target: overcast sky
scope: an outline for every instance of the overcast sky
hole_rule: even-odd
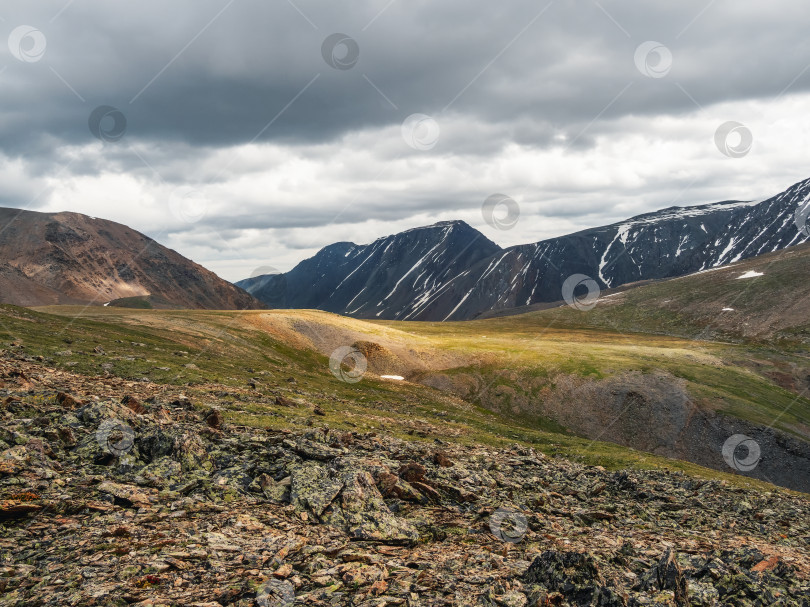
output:
[[[3,0],[0,11],[0,105],[0,205],[42,211],[76,211],[128,224],[233,281],[267,265],[285,271],[323,246],[342,239],[363,243],[400,230],[450,219],[463,219],[503,246],[537,241],[661,208],[725,200],[766,198],[810,176],[810,38],[810,12],[800,0],[684,0],[680,2],[572,1],[372,0],[343,3],[321,0],[191,0],[121,2],[106,0]],[[501,217],[507,205],[496,208],[496,221],[485,221],[482,203],[496,192],[516,200],[520,219]]]

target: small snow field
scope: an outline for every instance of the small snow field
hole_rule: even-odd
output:
[[[737,279],[744,279],[757,277],[765,275],[762,273],[751,270],[737,277]]]
[[[395,375],[381,375],[380,377],[383,379],[387,379],[397,381],[404,381],[405,378],[403,376]]]

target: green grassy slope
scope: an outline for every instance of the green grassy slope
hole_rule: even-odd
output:
[[[527,386],[526,391],[545,385],[553,388],[556,377],[567,374],[598,380],[634,371],[644,373],[663,371],[684,381],[690,396],[700,405],[759,424],[771,425],[805,438],[810,437],[810,401],[805,390],[791,389],[791,385],[781,385],[770,376],[782,373],[784,369],[805,369],[807,361],[802,355],[783,352],[761,344],[738,344],[695,341],[675,337],[624,332],[608,328],[583,328],[584,319],[596,311],[584,313],[567,308],[489,320],[458,323],[387,323],[391,326],[406,328],[419,336],[431,338],[443,348],[469,353],[475,352],[494,361],[482,369],[494,379],[506,369],[523,378],[523,382],[513,380],[512,384]]]
[[[655,333],[691,338],[756,343],[775,346],[782,350],[798,350],[806,353],[810,348],[810,283],[806,279],[810,264],[810,245],[801,245],[704,272],[675,279],[647,284],[602,298],[593,310],[583,313],[566,306],[532,313],[542,316],[542,322],[563,326],[587,327],[616,330],[625,333]],[[749,278],[740,278],[747,273],[762,274]]]
[[[109,373],[134,380],[143,379],[179,387],[200,406],[216,404],[226,409],[229,420],[247,425],[285,427],[325,423],[336,428],[384,432],[402,437],[449,440],[470,444],[528,443],[550,455],[560,455],[612,468],[629,467],[671,468],[746,485],[757,481],[643,453],[621,446],[576,437],[559,431],[547,420],[507,412],[495,413],[474,399],[466,400],[411,382],[390,382],[369,373],[358,385],[340,382],[331,375],[325,354],[275,336],[272,331],[257,330],[257,321],[273,315],[265,312],[168,311],[55,308],[48,313],[4,306],[0,307],[0,344],[21,343],[27,356],[42,356],[45,364],[88,375]],[[737,346],[694,344],[673,338],[653,336],[634,341],[617,332],[592,330],[559,330],[533,315],[478,322],[437,324],[371,323],[348,320],[328,313],[305,312],[274,312],[278,319],[302,321],[321,327],[320,332],[349,322],[355,331],[362,327],[368,339],[382,341],[404,336],[424,348],[458,355],[459,365],[445,367],[450,372],[472,366],[490,383],[510,383],[503,370],[512,368],[545,382],[559,371],[597,378],[625,369],[643,369],[662,365],[727,400],[725,406],[751,418],[767,417],[791,398],[791,393],[743,368],[715,363],[726,356],[746,356]],[[810,403],[804,399],[781,418],[785,426],[806,418]],[[279,394],[302,405],[295,408],[274,404]],[[743,383],[757,399],[736,396]],[[312,405],[319,406],[326,415],[313,417]],[[246,387],[253,380],[257,389]],[[104,355],[93,351],[99,345]]]

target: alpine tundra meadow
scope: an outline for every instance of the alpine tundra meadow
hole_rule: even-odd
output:
[[[799,0],[570,1],[364,0],[344,5],[322,0],[3,1],[0,14],[0,606],[281,607],[305,606],[423,607],[810,607],[810,170],[801,164],[810,156],[810,14]]]

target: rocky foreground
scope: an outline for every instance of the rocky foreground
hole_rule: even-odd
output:
[[[344,433],[315,425],[302,431],[270,431],[229,425],[217,409],[187,400],[177,388],[114,378],[87,378],[51,369],[20,354],[2,353],[0,365],[0,605],[179,605],[216,606],[369,605],[578,605],[810,605],[810,499],[785,491],[755,492],[669,472],[611,471],[546,457],[525,446],[498,449],[434,442],[410,442],[373,434]]]

